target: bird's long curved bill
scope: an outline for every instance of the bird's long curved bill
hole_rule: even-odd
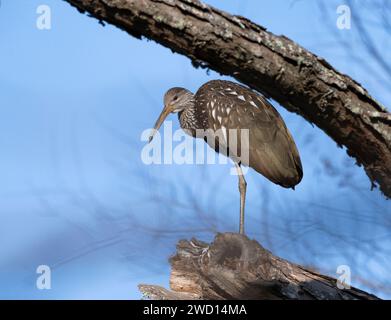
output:
[[[167,116],[171,113],[171,107],[169,106],[165,106],[163,109],[156,122],[153,129],[152,128],[151,134],[150,134],[148,143],[150,143],[152,141],[155,134],[157,132]]]

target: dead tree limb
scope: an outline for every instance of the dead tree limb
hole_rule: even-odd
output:
[[[234,16],[202,3],[198,0],[65,0],[76,7],[82,12],[87,12],[98,19],[112,24],[138,38],[144,36],[190,58],[195,66],[213,69],[222,74],[231,75],[241,82],[273,98],[289,110],[297,113],[326,132],[340,147],[345,146],[349,155],[355,157],[358,164],[363,166],[374,187],[377,183],[387,197],[391,197],[391,114],[368,94],[362,86],[346,75],[340,73],[322,58],[318,57],[284,36],[276,36],[262,27],[240,16]]]
[[[140,291],[146,296],[153,299],[213,299],[280,299],[321,300],[325,299],[336,300],[373,300],[378,298],[373,295],[352,287],[348,289],[338,290],[336,279],[318,273],[275,256],[255,241],[239,234],[229,233],[217,234],[213,243],[209,244],[194,239],[190,241],[182,240],[177,244],[177,252],[170,260],[171,265],[170,290],[155,285],[139,285]]]

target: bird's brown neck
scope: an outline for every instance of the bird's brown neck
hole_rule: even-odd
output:
[[[197,115],[194,99],[190,99],[192,100],[188,101],[187,105],[183,110],[178,113],[178,116],[181,128],[185,130],[186,131],[190,131],[189,133],[194,136],[195,136],[195,131],[198,129],[204,129],[203,124]]]

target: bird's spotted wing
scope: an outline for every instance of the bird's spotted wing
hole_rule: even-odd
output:
[[[228,81],[214,80],[203,85],[196,94],[196,111],[207,115],[207,127],[214,130],[223,130],[228,142],[230,129],[238,129],[237,141],[239,149],[244,147],[249,149],[249,163],[244,163],[264,175],[272,181],[286,187],[292,187],[300,181],[302,176],[302,170],[300,158],[294,141],[283,120],[275,108],[262,96],[241,85]],[[241,145],[240,132],[244,129],[248,129],[249,137],[249,146]]]

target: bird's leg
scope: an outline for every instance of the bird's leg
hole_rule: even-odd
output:
[[[235,165],[237,170],[239,182],[240,200],[240,223],[239,232],[240,234],[244,234],[244,212],[245,204],[246,188],[247,184],[244,178],[242,170],[239,164],[235,162]]]

